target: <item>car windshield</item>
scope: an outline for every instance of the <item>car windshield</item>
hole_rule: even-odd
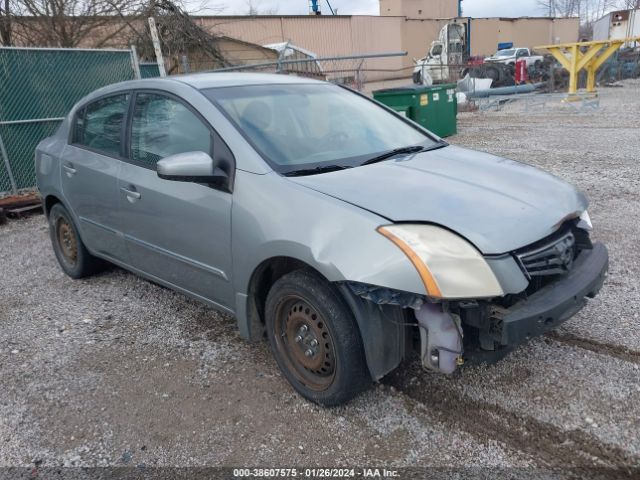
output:
[[[513,49],[509,49],[505,50],[501,50],[497,52],[496,56],[503,57],[507,57],[514,56],[515,54],[515,50]]]
[[[343,88],[330,84],[304,84],[300,83],[245,86],[216,88],[205,90],[204,94],[222,109],[244,135],[261,154],[274,170],[284,173],[330,166],[343,167],[359,166],[366,159],[395,148],[418,145],[428,148],[440,144],[421,130],[404,121],[373,102]]]

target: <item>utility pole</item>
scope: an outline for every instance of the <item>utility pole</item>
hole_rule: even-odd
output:
[[[149,25],[153,44],[154,48],[159,71],[160,77],[166,77],[166,71],[158,33],[154,17],[149,17],[148,20]]]

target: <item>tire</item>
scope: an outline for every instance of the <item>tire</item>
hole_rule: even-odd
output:
[[[338,292],[325,280],[314,272],[307,270],[296,270],[278,279],[273,285],[267,297],[265,311],[267,332],[273,354],[284,376],[299,394],[310,401],[326,406],[336,406],[347,402],[371,385],[371,377],[367,368],[361,336],[355,319]]]
[[[493,65],[485,66],[484,71],[485,78],[489,78],[493,80],[494,86],[502,81],[503,77],[502,70],[498,67]]]
[[[66,208],[62,204],[58,203],[51,208],[49,215],[49,227],[51,240],[56,257],[63,271],[72,278],[77,279],[91,275],[99,271],[103,266],[103,262],[90,254],[83,243],[78,233],[78,230]]]

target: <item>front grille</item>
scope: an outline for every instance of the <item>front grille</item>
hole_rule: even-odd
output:
[[[529,278],[562,274],[570,271],[576,256],[576,241],[573,233],[569,231],[542,244],[534,247],[529,250],[517,252],[516,256],[520,262],[523,269],[527,274]]]

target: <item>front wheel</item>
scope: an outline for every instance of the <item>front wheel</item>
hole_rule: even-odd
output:
[[[366,365],[361,337],[354,317],[338,293],[323,278],[311,271],[297,270],[282,277],[274,283],[268,295],[265,310],[267,331],[272,351],[281,370],[296,391],[309,400],[327,406],[339,405],[348,401],[366,388],[372,381]]]

